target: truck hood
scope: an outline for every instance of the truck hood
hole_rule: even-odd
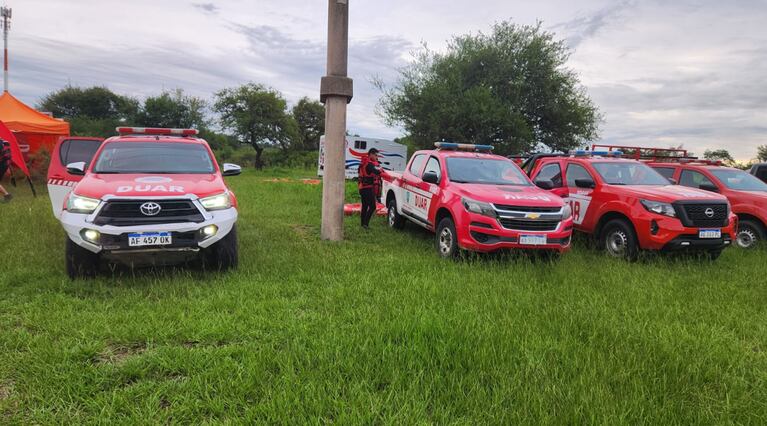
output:
[[[564,201],[559,196],[532,185],[528,186],[496,185],[451,183],[451,186],[455,187],[458,194],[462,196],[470,198],[477,201],[496,204],[517,205],[521,205],[533,207],[560,207],[564,205]]]
[[[165,175],[125,174],[87,174],[74,189],[75,194],[86,197],[100,199],[105,196],[110,195],[120,197],[171,197],[192,194],[201,198],[221,193],[227,190],[223,180],[218,174],[169,174]]]
[[[619,186],[621,192],[626,193],[630,193],[639,198],[663,202],[672,202],[684,200],[724,201],[726,201],[726,197],[716,193],[688,187],[676,185],[659,186],[639,185],[627,185],[625,186]]]

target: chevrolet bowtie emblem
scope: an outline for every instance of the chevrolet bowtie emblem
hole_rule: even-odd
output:
[[[540,214],[536,213],[527,213],[525,217],[528,219],[536,219],[540,218]]]

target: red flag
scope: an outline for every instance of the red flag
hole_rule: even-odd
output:
[[[4,140],[10,143],[11,159],[12,164],[22,171],[27,177],[31,176],[29,170],[25,162],[17,141],[14,135],[2,121],[0,121],[0,139]]]

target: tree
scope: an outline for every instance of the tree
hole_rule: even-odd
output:
[[[148,127],[175,128],[196,128],[201,130],[207,128],[207,122],[205,115],[206,102],[200,98],[185,95],[182,89],[177,89],[173,91],[164,91],[159,96],[149,97],[144,101],[144,105],[138,115],[136,125]]]
[[[292,108],[292,115],[295,120],[297,125],[298,137],[297,146],[302,150],[308,151],[319,150],[319,138],[324,134],[325,128],[325,110],[324,105],[317,101],[313,101],[308,98],[304,97]]]
[[[68,86],[60,90],[48,94],[38,103],[37,110],[52,112],[55,117],[64,118],[70,122],[72,135],[99,136],[104,137],[113,135],[117,126],[132,122],[135,118],[139,110],[139,103],[136,99],[116,94],[105,87],[97,87],[83,88]]]
[[[464,35],[452,38],[445,53],[433,53],[425,47],[417,53],[413,64],[400,70],[400,78],[393,88],[387,89],[379,80],[378,85],[383,92],[378,112],[389,125],[401,125],[412,137],[418,147],[428,147],[434,142],[443,139],[471,143],[492,143],[498,153],[507,154],[526,152],[542,144],[555,151],[564,151],[581,146],[586,141],[597,137],[599,113],[581,85],[576,74],[565,66],[570,53],[564,42],[555,40],[553,34],[542,30],[540,24],[533,26],[518,26],[506,21],[494,26],[491,34]]]
[[[251,83],[239,87],[222,90],[215,95],[216,99],[213,108],[220,116],[220,123],[223,128],[230,131],[243,142],[252,146],[256,151],[255,167],[261,168],[263,164],[261,157],[265,146],[277,146],[285,150],[297,139],[298,129],[295,121],[287,111],[287,102],[278,91],[259,84]]]
[[[704,158],[708,160],[721,161],[728,165],[734,165],[736,162],[729,152],[725,149],[719,149],[717,150],[705,150],[704,154]]]
[[[758,161],[763,162],[767,162],[767,145],[761,145],[757,147],[757,157]]]

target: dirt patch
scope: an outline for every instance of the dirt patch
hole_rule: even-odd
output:
[[[10,399],[13,393],[14,389],[14,382],[10,380],[8,381],[4,381],[0,382],[0,402]]]
[[[106,349],[99,354],[94,360],[94,363],[99,364],[121,364],[131,357],[139,355],[147,350],[146,344],[142,342],[134,342],[136,343],[120,344],[116,344],[108,345]]]

